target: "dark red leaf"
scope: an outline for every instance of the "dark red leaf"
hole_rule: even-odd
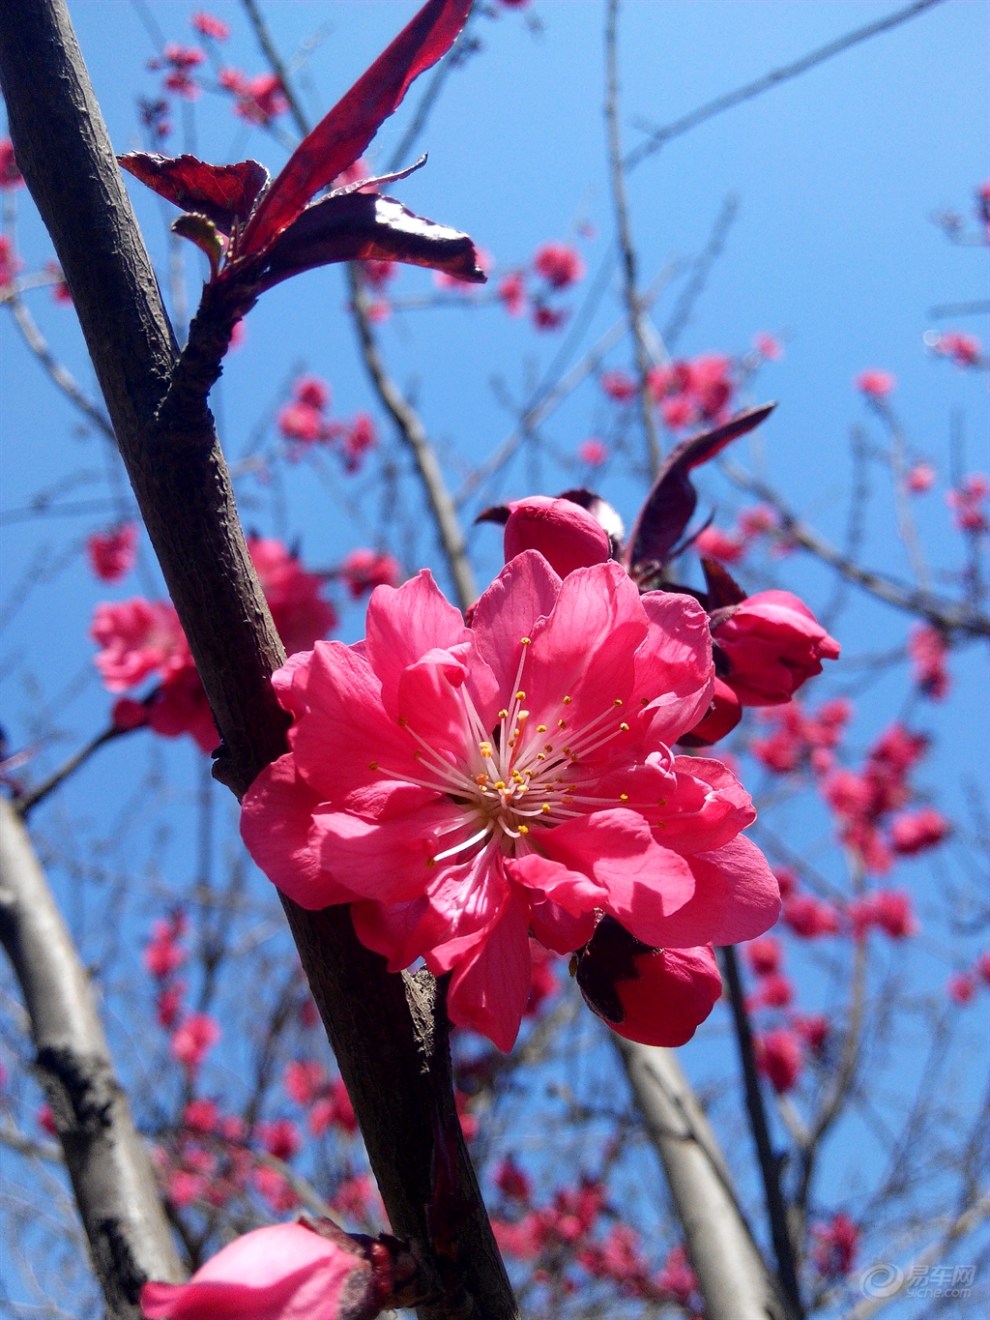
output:
[[[429,0],[406,27],[315,128],[301,142],[265,196],[250,225],[241,249],[242,255],[261,253],[299,214],[311,197],[360,157],[382,123],[397,109],[412,81],[447,53],[467,19],[472,0]]]
[[[478,265],[474,244],[468,235],[414,214],[393,198],[363,193],[333,195],[306,208],[293,225],[276,240],[265,261],[259,287],[263,289],[310,268],[336,262],[367,259],[401,262],[440,270],[465,281],[484,282],[485,275]]]
[[[120,166],[165,198],[185,210],[199,213],[207,217],[225,234],[229,234],[235,221],[246,221],[258,197],[268,182],[268,172],[260,163],[250,160],[224,165],[209,164],[187,154],[173,159],[155,153],[133,152],[117,157]]]
[[[717,609],[733,606],[746,599],[746,593],[723,565],[713,558],[701,556],[701,565],[706,580],[708,608],[710,613]]]
[[[768,404],[739,413],[724,425],[684,440],[671,451],[662,466],[656,481],[639,514],[630,537],[626,554],[626,567],[634,578],[651,566],[662,566],[692,517],[697,503],[697,495],[688,475],[690,471],[713,458],[730,443],[754,429],[774,410],[775,404]]]

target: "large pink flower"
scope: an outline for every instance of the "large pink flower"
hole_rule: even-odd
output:
[[[245,796],[241,830],[251,853],[276,885],[305,908],[351,901],[358,936],[399,971],[421,956],[436,975],[452,971],[448,1005],[452,1020],[481,1032],[507,1051],[514,1041],[532,981],[528,933],[559,953],[585,944],[603,912],[651,947],[687,948],[752,938],[773,923],[779,904],[776,883],[761,853],[739,833],[755,816],[749,797],[726,768],[714,760],[674,756],[668,746],[697,723],[711,701],[713,670],[706,613],[686,595],[639,592],[616,562],[576,569],[562,581],[539,553],[529,549],[510,561],[475,605],[470,629],[425,571],[399,588],[378,587],[369,601],[366,640],[351,647],[330,641],[289,660],[273,679],[281,701],[294,717],[289,752],[262,773]]]
[[[140,1304],[146,1320],[236,1320],[237,1316],[257,1320],[319,1320],[331,1316],[367,1320],[379,1313],[381,1299],[371,1265],[357,1249],[349,1250],[339,1240],[326,1237],[302,1223],[286,1223],[259,1228],[234,1240],[197,1270],[187,1284],[149,1282],[141,1289]]]

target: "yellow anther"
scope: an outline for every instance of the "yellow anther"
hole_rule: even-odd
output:
[[[537,726],[537,732],[543,733],[547,731],[547,727],[544,723]]]
[[[518,712],[517,717],[517,723],[525,723],[528,719],[530,715],[530,711],[527,709],[523,709]]]
[[[506,786],[505,781],[501,780],[497,780],[494,784],[495,789],[501,791],[505,790]]]
[[[537,759],[541,761],[546,761],[546,754],[542,752],[537,753]]]
[[[481,787],[485,787],[490,781],[488,775],[484,773],[480,773],[475,776],[475,783]]]
[[[622,699],[616,698],[613,702],[614,706],[621,707],[624,703]]]
[[[525,699],[526,695],[525,690],[518,690],[514,695],[516,700],[520,701]]]
[[[621,722],[619,726],[620,731],[624,732],[629,731],[630,725],[626,722]]]
[[[493,748],[491,743],[487,741],[479,743],[479,750],[483,758],[490,759],[493,755]]]
[[[498,719],[508,719],[508,710],[503,708],[498,713]]]
[[[546,815],[550,814],[551,810],[550,803],[545,802],[540,806],[541,814]]]
[[[518,833],[524,836],[529,833],[529,827],[524,824],[520,824],[518,828]]]
[[[379,767],[377,761],[373,760],[368,763],[368,769],[372,771],[377,771]]]
[[[532,639],[528,637],[524,637],[520,639],[520,645],[524,646],[528,646],[532,644]]]
[[[516,784],[525,784],[525,777],[517,770],[513,770],[511,777]]]
[[[626,803],[629,799],[628,794],[623,792],[619,796],[619,800]]]
[[[565,695],[562,699],[563,704],[571,704],[573,699],[570,695]]]
[[[562,719],[557,720],[557,727],[562,729],[566,727],[566,722]]]

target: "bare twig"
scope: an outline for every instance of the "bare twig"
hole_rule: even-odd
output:
[[[777,492],[730,460],[724,459],[719,462],[722,470],[735,485],[753,494],[773,507],[778,516],[780,529],[786,538],[804,547],[847,579],[882,601],[917,617],[925,618],[947,632],[968,636],[990,637],[990,618],[972,609],[861,566],[837,549],[804,523],[786,506]]]
[[[852,31],[791,63],[774,70],[753,81],[715,99],[661,128],[640,124],[649,135],[648,139],[627,154],[624,163],[627,170],[635,167],[675,138],[682,136],[697,126],[800,75],[856,45],[915,17],[944,0],[915,0],[912,4]]]
[[[623,294],[629,328],[633,342],[637,375],[640,411],[651,480],[659,470],[661,453],[653,402],[648,381],[648,372],[654,364],[648,346],[645,305],[637,290],[637,262],[630,221],[619,127],[618,24],[619,0],[609,0],[605,33],[606,73],[606,113],[610,178],[622,274]]]

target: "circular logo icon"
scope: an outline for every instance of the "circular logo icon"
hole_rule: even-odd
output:
[[[861,1279],[861,1288],[864,1295],[873,1298],[889,1298],[899,1291],[903,1284],[904,1276],[902,1271],[895,1265],[888,1263],[877,1263],[863,1272]]]

